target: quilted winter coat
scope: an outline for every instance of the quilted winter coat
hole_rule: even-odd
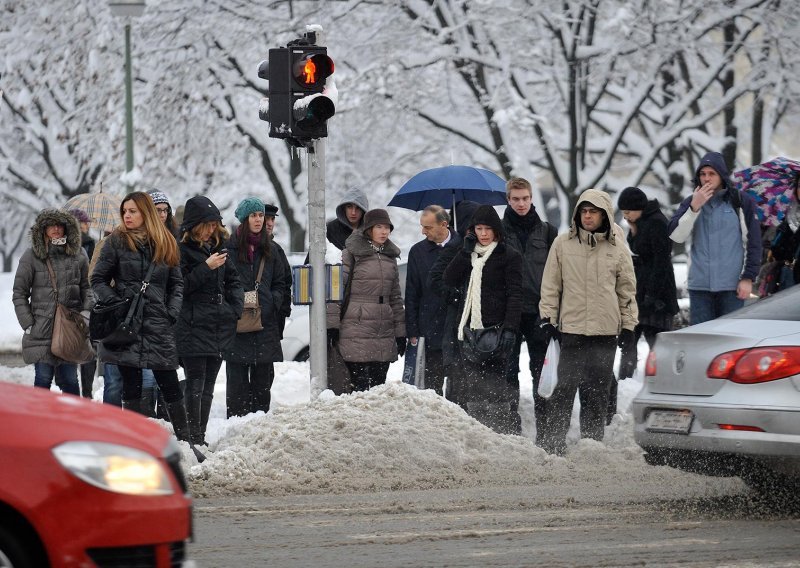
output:
[[[22,329],[32,328],[30,333],[24,334],[22,339],[23,359],[26,364],[41,362],[53,365],[64,363],[50,352],[56,305],[56,300],[46,263],[49,257],[55,273],[58,292],[58,302],[76,311],[90,310],[95,303],[88,279],[88,260],[81,247],[81,233],[77,222],[72,215],[58,210],[46,210],[40,213],[30,231],[31,247],[22,254],[15,276],[13,287],[13,300],[16,316]],[[45,236],[45,227],[61,223],[65,228],[66,245],[49,245]]]

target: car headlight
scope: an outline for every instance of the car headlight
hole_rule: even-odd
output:
[[[130,447],[109,443],[85,441],[70,441],[55,447],[52,451],[59,463],[71,473],[87,483],[111,492],[134,495],[168,495],[174,492],[166,471],[160,461],[147,453]]]

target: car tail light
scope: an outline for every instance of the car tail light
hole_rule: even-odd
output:
[[[764,430],[758,427],[745,425],[723,424],[718,424],[718,427],[723,430],[747,431],[758,432],[764,432]]]
[[[781,379],[800,373],[800,347],[794,346],[772,346],[727,352],[716,357],[709,366],[707,373],[708,378],[726,379],[734,382],[744,384],[752,384]]]
[[[656,358],[655,350],[651,350],[648,355],[646,360],[645,371],[645,376],[655,376],[657,371]]]

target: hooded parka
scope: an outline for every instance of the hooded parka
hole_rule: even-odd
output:
[[[340,250],[344,250],[347,239],[353,232],[353,228],[347,218],[347,213],[345,209],[348,203],[354,203],[361,211],[361,220],[358,224],[359,228],[364,227],[364,216],[369,208],[369,201],[363,191],[355,187],[346,191],[336,208],[336,219],[329,221],[325,228],[325,236],[334,246]]]
[[[345,286],[349,291],[344,313],[340,323],[340,338],[339,347],[343,359],[348,362],[393,362],[398,356],[396,338],[406,337],[404,308],[400,290],[397,262],[401,250],[390,240],[385,241],[381,253],[375,250],[362,230],[358,228],[347,240],[342,257]]]
[[[613,210],[611,200],[604,191],[589,189],[582,193],[573,211],[570,232],[559,235],[554,241],[550,251],[543,275],[539,308],[542,320],[557,324],[562,332],[587,336],[617,336],[623,328],[633,331],[638,321],[638,310],[636,300],[636,281],[630,252],[625,245],[623,232],[613,221]],[[580,205],[585,202],[605,211],[606,218],[605,231],[591,233],[581,228],[578,219]]]
[[[145,300],[142,317],[137,326],[139,338],[133,345],[118,347],[108,347],[100,343],[99,358],[107,363],[142,369],[163,370],[174,370],[178,368],[178,361],[175,337],[175,326],[180,314],[183,292],[183,281],[179,265],[172,267],[158,262],[154,267],[150,281],[144,296]],[[135,250],[131,250],[118,227],[104,242],[90,279],[97,301],[105,303],[119,297],[132,298],[141,288],[151,262],[152,254],[148,244],[138,243]]]
[[[58,292],[58,302],[73,310],[79,311],[90,310],[94,304],[94,297],[88,280],[88,260],[81,247],[81,233],[76,219],[70,214],[49,208],[39,214],[30,230],[31,247],[26,250],[20,259],[13,283],[13,301],[18,322],[23,330],[31,328],[30,333],[24,334],[22,339],[23,359],[26,364],[45,363],[54,366],[65,362],[53,355],[50,350],[56,306],[56,300],[46,262],[49,257],[54,271]],[[53,245],[47,242],[44,229],[54,225],[61,225],[65,227],[64,235],[67,242],[63,245]]]

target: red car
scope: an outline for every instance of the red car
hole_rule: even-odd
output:
[[[34,387],[0,383],[0,568],[84,567],[189,567],[195,564],[186,559],[186,543],[192,532],[192,505],[180,464],[180,452],[176,442],[165,429],[141,416],[107,405],[86,401],[77,396],[56,394]]]

